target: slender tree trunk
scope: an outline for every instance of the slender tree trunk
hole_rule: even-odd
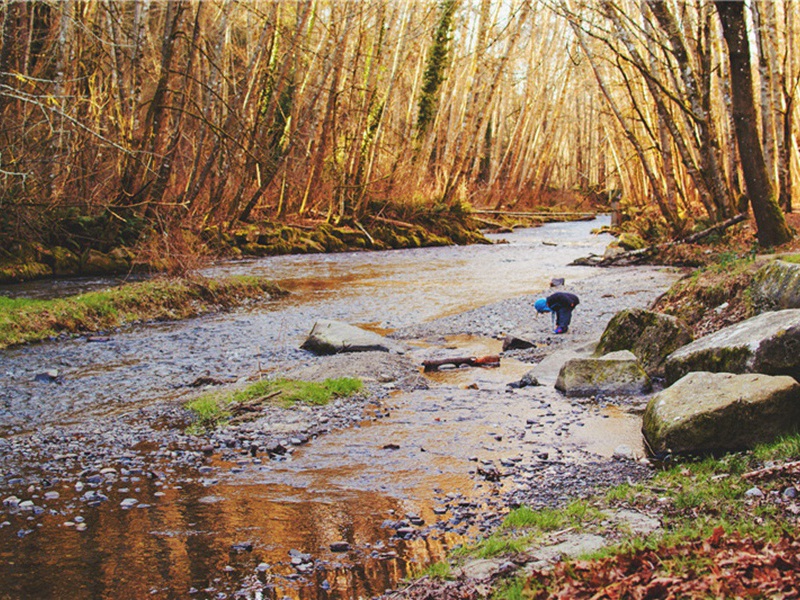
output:
[[[731,70],[733,115],[738,145],[747,192],[752,206],[757,225],[757,240],[762,247],[769,247],[784,244],[792,238],[792,233],[778,204],[776,195],[769,176],[758,132],[758,123],[754,95],[744,2],[715,0],[715,5],[720,16],[724,38],[728,47]]]

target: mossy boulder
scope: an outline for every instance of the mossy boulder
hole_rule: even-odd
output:
[[[608,323],[595,352],[595,357],[622,350],[629,350],[636,356],[649,376],[663,376],[666,357],[671,353],[692,341],[692,334],[688,325],[676,317],[641,309],[633,308],[618,312]]]
[[[633,250],[637,250],[645,248],[647,244],[644,239],[635,233],[627,232],[623,232],[619,237],[617,241],[618,245],[624,250],[628,251]]]
[[[756,308],[759,312],[763,311],[800,308],[800,264],[783,260],[773,260],[762,267],[755,273],[751,288],[751,297]]]
[[[555,384],[556,388],[570,397],[600,395],[636,395],[649,392],[652,386],[650,378],[639,363],[635,355],[629,351],[624,350],[599,357],[579,358],[570,359],[562,366]]]
[[[76,274],[80,272],[81,264],[80,257],[68,249],[60,246],[53,247],[51,253],[53,262],[52,267],[53,274],[59,276]]]
[[[672,384],[689,372],[696,371],[739,373],[762,373],[772,375],[789,375],[800,379],[800,308],[766,312],[708,335],[680,348],[668,356],[665,362],[665,373],[668,384]]]
[[[126,272],[129,268],[130,264],[126,259],[124,254],[108,254],[92,249],[88,249],[83,255],[81,261],[81,273],[89,275],[100,275]]]
[[[651,452],[657,454],[668,452],[679,454],[749,449],[760,443],[769,442],[796,429],[800,423],[800,384],[789,376],[773,376],[754,373],[744,374],[692,372],[657,394],[649,402],[643,417],[643,434]]]

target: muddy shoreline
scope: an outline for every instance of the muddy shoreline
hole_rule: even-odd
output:
[[[422,394],[442,400],[442,414],[477,403],[498,406],[521,400],[531,416],[515,415],[510,427],[491,431],[491,444],[482,441],[474,447],[487,451],[470,457],[477,494],[471,500],[443,488],[440,500],[450,519],[415,527],[404,519],[388,524],[396,537],[424,538],[455,532],[461,535],[483,535],[498,525],[508,508],[524,504],[536,507],[561,505],[594,489],[649,476],[649,468],[640,461],[641,451],[623,459],[589,446],[543,446],[531,438],[539,427],[566,438],[601,421],[608,406],[636,415],[647,398],[602,398],[566,403],[550,385],[519,389],[509,388],[502,374],[471,368],[442,383],[423,376],[420,367],[423,357],[461,350],[459,336],[496,345],[508,332],[523,335],[537,343],[534,349],[504,353],[503,360],[515,363],[514,377],[550,355],[584,349],[599,337],[607,321],[621,308],[649,306],[679,276],[675,270],[656,267],[631,267],[603,270],[566,288],[582,298],[568,336],[554,336],[547,317],[536,318],[531,306],[538,295],[521,296],[393,331],[390,336],[410,346],[405,354],[370,353],[317,357],[299,352],[274,361],[264,371],[310,380],[356,375],[365,381],[365,392],[350,400],[339,400],[323,408],[270,409],[256,419],[196,438],[182,432],[190,420],[182,405],[185,396],[62,426],[47,425],[32,432],[0,438],[0,494],[6,501],[0,516],[0,528],[20,539],[36,535],[40,521],[55,517],[81,530],[81,514],[88,509],[126,502],[131,506],[148,506],[144,485],[156,490],[196,485],[214,489],[220,466],[236,472],[290,459],[293,453],[333,432],[342,432],[390,417],[397,407],[396,394]],[[258,579],[236,586],[259,586]],[[468,386],[457,378],[477,378]]]

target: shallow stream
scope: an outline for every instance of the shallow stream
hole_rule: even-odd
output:
[[[85,470],[104,473],[100,480],[51,479],[10,461],[0,474],[0,496],[32,501],[25,509],[7,505],[0,510],[0,598],[290,598],[297,599],[370,598],[397,586],[403,578],[446,556],[449,550],[488,531],[496,523],[473,518],[513,486],[546,485],[548,471],[590,453],[608,458],[618,443],[638,444],[638,419],[621,411],[576,405],[561,399],[549,388],[533,394],[512,393],[506,388],[531,366],[506,359],[500,369],[463,369],[430,375],[429,389],[396,394],[372,409],[381,413],[346,429],[334,431],[297,448],[286,460],[224,459],[217,456],[200,471],[177,465],[166,474],[152,472],[136,458],[144,448],[121,449],[116,461]],[[553,224],[500,236],[507,244],[381,252],[279,257],[222,264],[207,270],[209,276],[242,273],[268,275],[292,293],[287,299],[180,323],[142,325],[109,334],[110,340],[97,344],[78,337],[0,352],[0,449],[26,447],[17,443],[74,423],[77,448],[83,435],[103,435],[103,419],[198,393],[187,385],[201,375],[237,379],[277,364],[303,364],[309,357],[298,347],[316,319],[329,317],[387,332],[525,294],[542,293],[553,277],[567,274],[573,283],[596,273],[595,269],[565,266],[577,257],[602,252],[611,237],[590,233],[606,221]],[[103,281],[74,281],[16,287],[15,293],[46,296],[109,284]],[[497,353],[498,340],[466,336],[447,340],[448,345],[470,354]],[[517,464],[530,466],[499,482],[475,475],[485,468]],[[41,383],[35,376],[48,369],[59,369],[60,384]],[[94,490],[108,499],[87,503],[86,492]]]

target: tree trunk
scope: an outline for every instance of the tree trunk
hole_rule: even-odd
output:
[[[744,2],[714,0],[721,21],[723,34],[728,48],[731,67],[732,102],[735,130],[746,187],[756,220],[758,244],[764,247],[776,246],[788,242],[792,237],[792,233],[777,202],[777,198],[768,173],[758,132],[758,122],[753,89],[747,27],[745,19]]]

